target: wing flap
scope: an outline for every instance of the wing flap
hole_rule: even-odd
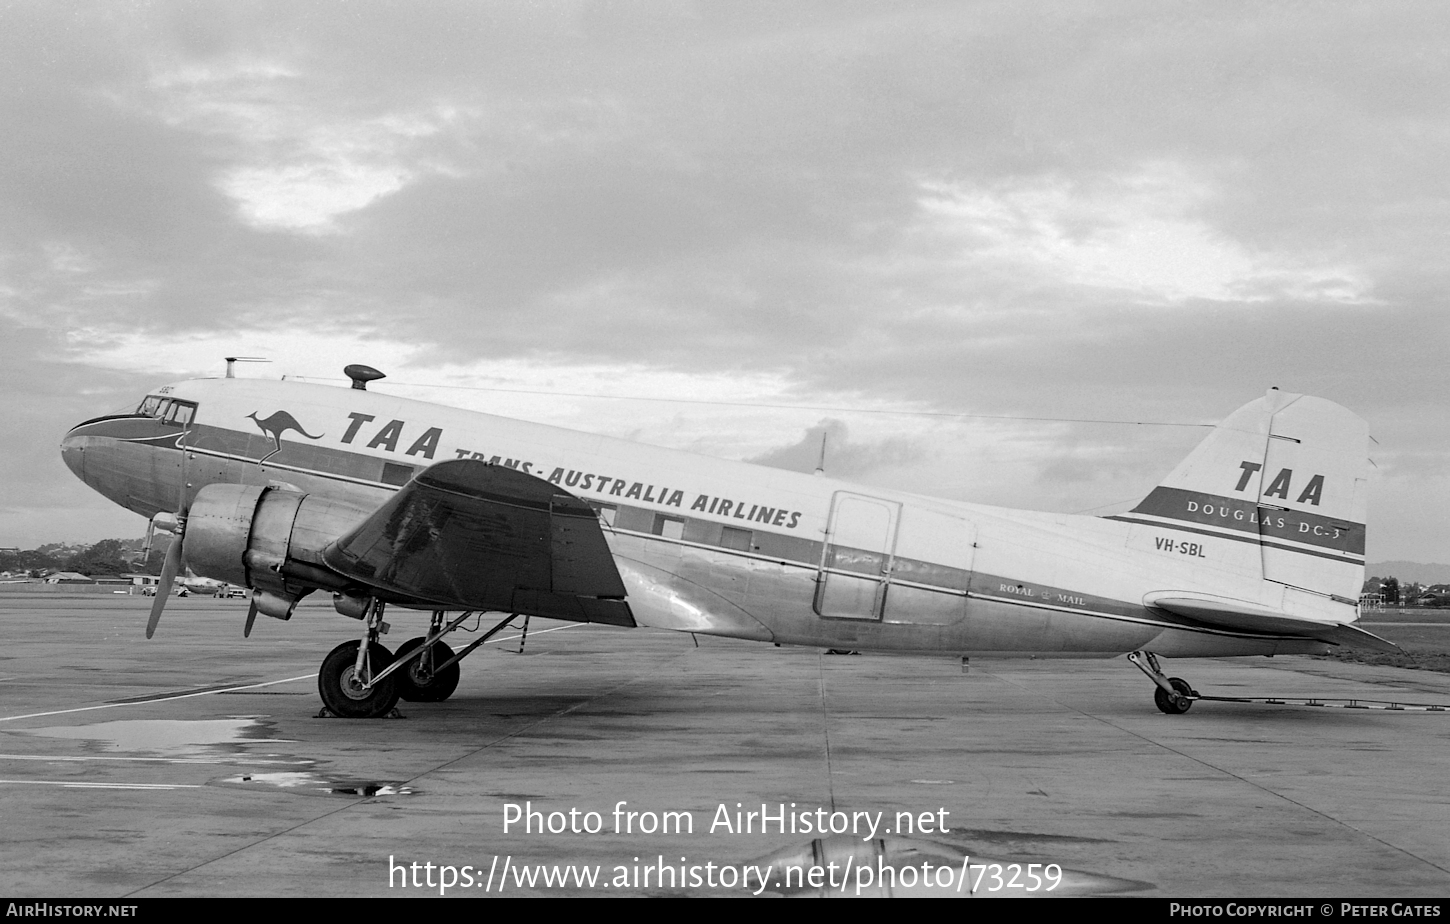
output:
[[[1197,594],[1163,592],[1148,595],[1144,601],[1147,606],[1159,608],[1207,626],[1257,634],[1305,637],[1330,643],[1393,652],[1402,651],[1396,644],[1348,623],[1324,622],[1294,616],[1251,602]]]
[[[566,619],[635,625],[624,601],[625,589],[593,510],[578,498],[537,477],[507,467],[471,460],[452,460],[436,464],[418,475],[363,523],[327,546],[322,557],[330,569],[395,598],[445,609],[500,610]]]

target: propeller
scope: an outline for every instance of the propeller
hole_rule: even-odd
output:
[[[244,627],[244,638],[249,638],[254,623],[258,612],[257,604],[254,598],[250,600],[249,608]]]
[[[180,571],[182,563],[182,553],[183,537],[179,527],[174,533],[175,537],[167,550],[158,584],[157,590],[146,629],[146,638],[152,638],[176,577]]]

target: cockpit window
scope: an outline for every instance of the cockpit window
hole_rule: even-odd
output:
[[[168,399],[168,405],[162,411],[161,417],[164,423],[182,427],[187,426],[191,421],[196,407],[194,403],[172,399]]]
[[[151,395],[145,398],[137,408],[136,413],[154,417],[167,424],[180,427],[187,427],[193,419],[198,405],[194,402],[178,400],[174,398]]]

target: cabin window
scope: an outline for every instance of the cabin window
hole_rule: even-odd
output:
[[[655,516],[652,533],[666,538],[678,540],[683,538],[685,522],[682,518],[671,517],[661,514]]]
[[[401,486],[407,484],[413,477],[415,470],[413,466],[389,462],[384,462],[381,481],[386,484]]]
[[[617,509],[616,505],[604,504],[592,501],[585,501],[594,511],[597,515],[607,526],[614,527]]]
[[[753,531],[724,526],[719,544],[723,548],[740,551],[750,551],[752,547]]]

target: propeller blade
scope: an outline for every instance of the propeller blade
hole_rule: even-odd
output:
[[[258,612],[256,601],[252,600],[250,604],[244,627],[244,638],[249,638],[251,632]]]
[[[182,546],[181,536],[177,536],[168,548],[157,588],[157,592],[146,629],[146,638],[152,638],[176,577],[181,568]]]

